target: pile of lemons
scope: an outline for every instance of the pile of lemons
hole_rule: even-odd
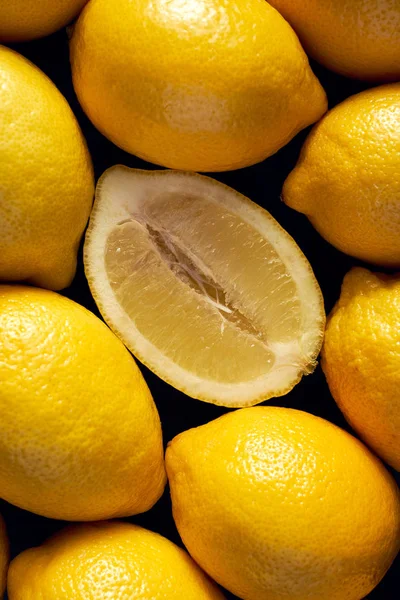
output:
[[[0,516],[0,596],[7,589],[9,600],[140,600],[224,600],[222,586],[243,600],[361,600],[381,581],[400,549],[400,491],[384,462],[400,471],[400,277],[394,271],[400,267],[400,82],[400,3],[394,0],[323,1],[255,0],[15,0],[0,3],[0,218],[0,496],[8,502],[42,516],[75,522],[44,543],[10,560],[6,527]],[[320,234],[340,251],[386,271],[382,274],[357,265],[345,277],[340,298],[326,322],[322,295],[310,264],[289,234],[264,210],[231,188],[195,172],[217,172],[247,167],[270,157],[305,127],[315,124],[284,184],[281,197],[287,205],[305,214]],[[95,190],[93,165],[86,141],[69,104],[46,75],[14,49],[12,44],[46,36],[68,25],[72,78],[77,98],[90,121],[115,145],[147,161],[172,170],[147,171],[115,166],[101,177]],[[163,379],[194,398],[237,409],[170,441],[165,456],[160,418],[147,384],[129,350]],[[322,367],[334,399],[361,441],[323,419],[296,409],[253,405],[288,392],[315,367],[322,347]],[[188,553],[160,535],[120,519],[148,511],[162,496],[168,478],[174,521]],[[370,88],[329,109],[325,91],[311,69],[307,54],[338,74],[370,82]],[[92,294],[107,325],[85,308],[55,292],[68,288],[76,273],[78,250],[90,216],[84,249],[85,270]]]

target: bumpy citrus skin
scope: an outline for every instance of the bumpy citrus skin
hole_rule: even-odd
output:
[[[48,35],[56,31],[70,22],[81,10],[88,0],[5,0],[0,3],[0,41],[12,42],[30,40]]]
[[[75,275],[78,246],[89,216],[94,192],[94,184],[91,160],[86,144],[77,122],[68,104],[52,82],[35,66],[19,54],[0,45],[0,281],[27,281],[36,285],[53,289],[61,289],[69,285]]]
[[[328,68],[347,76],[368,80],[383,81],[393,81],[400,78],[400,3],[396,0],[304,0],[298,2],[291,0],[269,0],[269,3],[273,6],[285,17],[295,30],[308,53]]]
[[[169,445],[166,457],[167,471],[171,488],[174,518],[183,541],[196,562],[217,581],[236,595],[247,600],[362,600],[384,575],[400,548],[400,494],[395,482],[379,460],[360,442],[331,423],[301,411],[275,407],[255,407],[230,413],[208,424],[179,434]]]
[[[173,168],[200,171],[220,171],[243,167],[261,161],[284,145],[301,129],[319,119],[327,107],[325,93],[309,67],[308,60],[293,30],[277,12],[263,0],[194,0],[190,2],[157,0],[119,0],[117,11],[114,0],[93,0],[86,6],[75,27],[71,42],[71,58],[74,86],[82,106],[97,128],[120,147],[149,161]]]
[[[291,207],[307,215],[313,225],[326,240],[345,253],[372,263],[392,267],[400,266],[400,83],[377,87],[353,96],[331,110],[314,128],[304,144],[298,163],[286,180],[283,189],[283,199]]]
[[[2,598],[6,588],[7,574],[9,558],[9,546],[7,534],[5,524],[3,519],[0,514],[0,595]]]
[[[104,522],[68,527],[45,542],[42,546],[25,551],[11,562],[8,580],[8,594],[10,600],[63,600],[70,597],[79,600],[117,599],[122,600],[179,600],[183,597],[188,600],[224,600],[223,595],[186,553],[164,537],[135,525],[119,522]]]
[[[147,386],[133,358],[105,324],[81,306],[50,291],[20,286],[0,286],[0,409],[2,417],[2,432],[0,438],[0,494],[9,502],[30,511],[52,518],[71,520],[91,520],[130,515],[148,510],[160,498],[165,482],[161,428],[158,414]]]
[[[400,315],[400,275],[390,276],[371,272],[362,268],[354,268],[345,277],[340,298],[329,317],[323,351],[322,365],[332,394],[349,423],[377,454],[400,472],[400,333],[399,329]]]

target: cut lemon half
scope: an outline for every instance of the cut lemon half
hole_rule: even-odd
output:
[[[233,407],[249,406],[286,393],[306,374],[314,369],[322,342],[325,320],[322,295],[310,265],[292,238],[280,226],[269,213],[236,191],[210,178],[193,173],[173,171],[146,171],[117,166],[105,172],[99,182],[84,249],[85,270],[93,296],[106,322],[137,358],[164,380],[188,395],[208,402]]]

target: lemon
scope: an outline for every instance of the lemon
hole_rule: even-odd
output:
[[[22,56],[0,45],[0,280],[13,281],[24,280],[35,285],[56,289],[67,287],[71,282],[76,269],[76,259],[79,243],[90,213],[94,190],[92,166],[86,144],[76,120],[66,101],[51,81],[37,68]]]
[[[374,451],[400,472],[400,333],[399,329],[400,315],[400,275],[390,276],[371,272],[362,268],[354,268],[346,276],[343,283],[341,297],[329,317],[323,355],[323,368],[332,394],[349,423]]]
[[[117,166],[107,171],[100,180],[84,247],[85,268],[91,290],[105,320],[136,356],[163,379],[192,397],[227,406],[243,406],[286,393],[307,373],[313,370],[322,342],[325,318],[321,293],[309,264],[294,241],[267,212],[230,188],[210,178],[191,173],[168,171],[143,171]]]
[[[169,445],[166,456],[167,472],[170,484],[174,518],[183,542],[196,562],[218,582],[238,596],[248,600],[360,600],[371,591],[384,575],[400,548],[400,494],[395,482],[380,462],[357,440],[331,423],[301,411],[275,407],[256,407],[229,413],[208,424],[179,434]]]
[[[5,41],[24,41],[49,35],[67,24],[79,13],[88,0],[3,0],[0,4],[0,40]]]
[[[45,542],[42,546],[25,551],[11,562],[8,581],[9,600],[30,600],[37,597],[43,600],[53,600],[61,598],[73,598],[77,600],[101,599],[136,600],[181,600],[183,596],[187,600],[223,600],[223,595],[186,553],[164,537],[135,525],[121,522],[104,522],[69,526]]]
[[[3,519],[0,514],[0,594],[2,598],[6,588],[7,575],[9,556],[9,547],[7,534],[5,524]]]
[[[0,409],[2,425],[0,439],[0,493],[5,500],[27,510],[52,518],[71,520],[91,520],[130,515],[148,510],[161,495],[165,481],[161,428],[158,414],[149,391],[133,359],[121,343],[99,319],[79,305],[50,291],[20,286],[0,286]]]
[[[313,129],[302,150],[298,164],[288,177],[283,188],[283,199],[291,207],[306,214],[314,226],[325,239],[343,252],[372,263],[391,267],[400,266],[400,83],[377,87],[351,97],[331,110]]]
[[[83,108],[96,127],[113,142],[125,150],[149,161],[172,168],[200,171],[220,171],[243,167],[262,160],[282,147],[301,129],[319,119],[327,108],[325,93],[309,67],[308,60],[293,30],[279,14],[263,0],[238,0],[233,3],[222,0],[135,0],[119,0],[117,11],[114,0],[98,0],[89,3],[75,26],[71,42],[71,59],[74,87]]]
[[[369,80],[396,80],[400,78],[400,4],[398,0],[321,0],[304,0],[297,2],[290,0],[269,0],[269,4],[276,8],[294,28],[308,53],[327,67],[346,76]]]

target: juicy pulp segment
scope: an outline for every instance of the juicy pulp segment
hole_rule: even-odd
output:
[[[277,362],[278,354],[283,367],[296,360],[301,370],[300,358],[305,352],[301,347],[301,306],[296,285],[278,254],[265,237],[242,218],[211,198],[188,193],[166,192],[150,195],[130,216],[114,226],[107,238],[104,258],[106,272],[112,289],[120,305],[132,320],[139,333],[179,366],[201,378],[229,383],[240,383],[264,377]]]

